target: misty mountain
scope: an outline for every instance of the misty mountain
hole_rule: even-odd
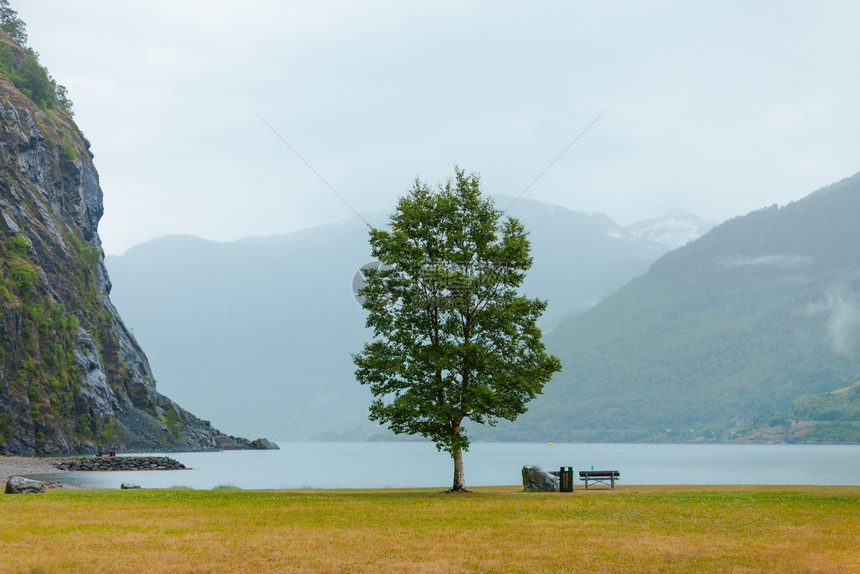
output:
[[[364,328],[365,314],[352,294],[352,279],[358,269],[371,259],[365,222],[356,217],[340,223],[279,236],[246,238],[235,242],[220,243],[187,236],[164,237],[135,247],[123,255],[105,259],[113,282],[112,299],[148,353],[160,389],[232,432],[285,438],[360,438],[380,431],[377,425],[366,420],[370,394],[353,379],[351,353],[358,352],[369,335]],[[589,307],[642,272],[670,247],[645,233],[634,236],[603,214],[587,214],[520,198],[509,210],[530,228],[535,263],[523,286],[528,295],[550,300],[544,323],[545,327]],[[379,213],[362,216],[373,225],[384,225],[388,215]],[[497,198],[501,209],[511,204],[511,198]]]
[[[813,400],[826,405],[835,400],[828,392],[845,388],[860,376],[860,180],[860,173],[781,208],[775,205],[726,222],[699,239],[662,257],[645,273],[586,312],[568,320],[547,336],[547,348],[562,359],[564,370],[545,387],[545,393],[515,425],[502,425],[495,437],[541,440],[639,440],[720,439],[769,435],[771,440],[809,440],[828,435],[832,441],[856,435],[860,414],[846,424],[844,403],[838,410],[843,430],[836,433],[821,429],[828,419],[813,421],[800,406]],[[843,402],[853,394],[837,393]]]

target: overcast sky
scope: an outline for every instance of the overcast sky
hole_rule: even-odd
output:
[[[54,77],[69,90],[79,126],[91,141],[106,200],[100,231],[107,253],[121,253],[132,245],[164,234],[185,233],[221,240],[286,232],[351,217],[352,212],[255,114],[259,114],[358,212],[390,208],[418,176],[432,184],[446,179],[455,164],[481,174],[485,191],[517,196],[605,109],[605,114],[526,192],[526,197],[588,212],[601,211],[623,224],[683,209],[716,222],[776,203],[783,205],[860,170],[860,1],[557,1],[535,2],[484,1],[206,0],[10,0],[27,26],[31,45]]]

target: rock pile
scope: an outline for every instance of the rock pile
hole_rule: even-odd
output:
[[[103,457],[77,458],[55,464],[55,468],[66,471],[84,471],[139,470],[172,470],[187,469],[183,464],[169,457],[135,457],[117,456],[115,457]]]

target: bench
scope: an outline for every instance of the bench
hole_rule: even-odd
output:
[[[611,488],[614,489],[616,480],[620,479],[620,472],[616,470],[591,470],[589,471],[580,471],[579,473],[580,479],[584,481],[586,490],[588,489],[589,481],[593,484],[600,484],[611,485]]]
[[[115,450],[112,450],[98,449],[97,456],[100,457],[106,456],[110,457],[114,457],[117,455],[116,454]]]

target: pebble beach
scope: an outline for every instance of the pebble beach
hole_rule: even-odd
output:
[[[11,476],[25,476],[35,474],[53,473],[60,472],[52,465],[64,459],[52,458],[28,457],[0,457],[0,481],[5,484]]]

